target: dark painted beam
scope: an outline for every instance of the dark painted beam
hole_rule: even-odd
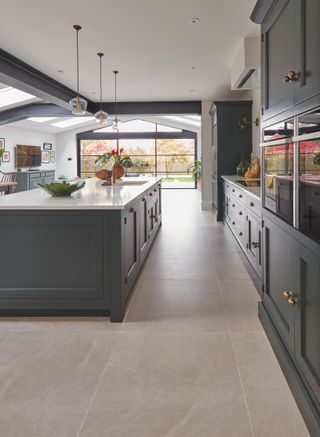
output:
[[[4,125],[26,119],[30,117],[64,117],[72,115],[71,111],[63,107],[48,103],[33,103],[5,110],[0,112],[0,125]]]
[[[68,104],[69,100],[76,96],[76,92],[38,70],[26,63],[5,51],[0,48],[0,82],[29,93],[44,100],[68,109],[69,105]],[[88,111],[91,112],[93,103],[87,99],[88,103]]]
[[[118,115],[146,115],[183,114],[201,114],[201,101],[151,101],[145,102],[117,102],[117,109]],[[110,114],[114,114],[114,103],[103,102],[103,110]],[[95,111],[99,111],[100,106],[97,102],[95,105]]]
[[[250,18],[253,22],[257,24],[261,24],[264,20],[268,13],[271,7],[274,2],[274,0],[257,0],[256,4],[251,14]]]
[[[88,131],[77,134],[78,140],[107,139],[164,139],[162,138],[171,139],[188,138],[193,139],[197,139],[197,133],[190,131],[184,130],[180,132],[154,132],[132,133],[116,133],[108,132],[100,133],[92,131]]]

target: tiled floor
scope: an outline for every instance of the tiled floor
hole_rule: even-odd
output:
[[[228,230],[222,223],[216,223],[211,213],[200,211],[199,191],[164,191],[163,200],[163,225],[140,277],[125,322],[121,324],[112,324],[106,319],[0,319],[0,436],[11,437],[220,437],[303,437],[309,435],[257,317],[258,295],[239,257],[239,250]]]

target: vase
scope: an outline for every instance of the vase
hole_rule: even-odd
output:
[[[119,179],[124,176],[125,171],[123,165],[119,164],[114,164],[113,167],[113,171],[114,179]]]
[[[240,161],[236,168],[236,175],[239,176],[244,176],[246,172],[250,165],[246,159],[242,156]]]

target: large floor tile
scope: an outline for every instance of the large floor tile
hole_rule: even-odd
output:
[[[255,436],[260,437],[307,437],[309,434],[303,421],[297,406],[294,400],[278,363],[273,353],[265,334],[233,333],[232,337],[234,348],[245,393]]]
[[[163,279],[182,280],[180,279],[189,280],[216,280],[216,274],[211,256],[202,254],[165,254],[165,256],[161,256],[155,251],[150,254],[150,255],[144,267],[144,269],[141,275],[144,279]]]
[[[224,310],[228,323],[229,328],[231,332],[262,332],[262,326],[258,317],[258,303],[260,298],[251,280],[246,280],[240,279],[238,280],[227,280],[219,281],[220,295]]]
[[[209,245],[207,237],[205,232],[192,232],[192,233],[183,231],[169,232],[161,229],[158,235],[156,240],[153,245],[153,251],[160,255],[173,253],[174,254],[188,253],[193,254],[211,254],[211,249]]]
[[[75,436],[91,400],[110,353],[114,334],[85,332],[78,333],[46,332],[9,332],[0,335],[0,435],[8,437],[24,437],[28,436],[37,437],[71,437]]]
[[[218,277],[220,280],[231,279],[250,279],[247,271],[243,263],[239,253],[230,251],[226,253],[217,254],[217,256],[214,256],[214,260]]]
[[[80,437],[98,437],[105,430],[105,435],[120,436],[191,436],[195,435],[212,436],[251,436],[250,424],[241,389],[230,339],[228,334],[189,333],[188,335],[173,333],[168,334],[158,333],[149,334],[133,333],[123,333],[117,340],[100,383],[93,403],[80,433]]]
[[[160,280],[142,279],[136,288],[135,292],[134,301],[128,313],[122,328],[126,330],[138,330],[189,331],[199,330],[206,331],[222,331],[226,332],[228,328],[216,281],[172,280]]]

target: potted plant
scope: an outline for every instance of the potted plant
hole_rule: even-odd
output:
[[[122,156],[123,148],[118,151],[114,149],[110,152],[108,152],[100,156],[95,162],[95,164],[107,164],[113,161],[112,172],[113,170],[113,180],[121,178],[124,174],[125,168],[129,168],[133,166],[133,162],[129,156],[130,155],[124,154]],[[102,169],[96,172],[96,176],[101,179],[105,179],[102,173],[107,171]]]
[[[196,160],[188,166],[187,171],[189,175],[191,173],[197,183],[197,186],[200,191],[202,187],[202,164],[201,160]]]

